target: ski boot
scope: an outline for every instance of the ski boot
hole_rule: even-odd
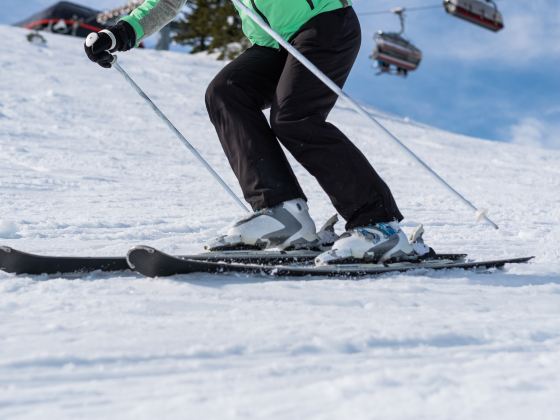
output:
[[[314,221],[310,217],[307,204],[303,199],[294,199],[270,208],[263,209],[243,218],[230,227],[226,234],[218,237],[204,247],[210,251],[238,250],[243,249],[267,249],[274,248],[282,250],[289,249],[310,249],[317,248],[319,244],[319,239]]]
[[[397,221],[385,223],[380,223],[370,226],[354,228],[341,235],[329,251],[324,252],[316,257],[315,264],[320,265],[337,264],[349,262],[378,263],[385,263],[401,261],[415,261],[431,250],[424,244],[422,239],[423,229],[421,225],[415,230],[412,244],[408,240]]]

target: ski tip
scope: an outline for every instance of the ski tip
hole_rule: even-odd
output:
[[[127,263],[132,270],[135,270],[136,267],[133,260],[139,253],[145,253],[152,254],[156,252],[156,249],[152,247],[144,245],[137,245],[139,246],[135,246],[128,251],[126,257]]]

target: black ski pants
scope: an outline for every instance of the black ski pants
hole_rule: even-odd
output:
[[[237,176],[246,199],[255,210],[273,206],[285,201],[305,196],[281,147],[280,143],[316,178],[349,228],[394,220],[402,220],[402,216],[388,187],[359,150],[339,129],[325,120],[337,100],[336,95],[286,51],[254,45],[223,68],[208,87],[206,95],[207,110],[232,168]],[[351,6],[318,15],[306,23],[291,40],[291,44],[341,87],[345,83],[358,53],[361,39],[361,30],[357,16]],[[262,111],[270,106],[270,126]]]

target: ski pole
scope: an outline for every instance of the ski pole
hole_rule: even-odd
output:
[[[244,211],[248,212],[249,210],[213,168],[191,144],[147,95],[120,65],[117,61],[117,57],[115,54],[115,58],[112,64],[115,69],[119,72],[130,85],[146,102],[160,118],[171,130],[176,136],[192,153],[231,197]]]
[[[477,220],[483,219],[496,229],[500,228],[487,215],[485,210],[479,209],[456,190],[400,140],[375,118],[371,115],[363,108],[302,54],[275,31],[259,16],[252,10],[246,6],[239,0],[231,0],[237,7],[246,14],[258,25],[284,48],[295,58],[318,78],[331,90],[341,98],[347,101],[355,110],[359,114],[366,118],[385,133],[387,137],[397,144],[415,161],[419,164],[431,174],[445,187],[458,198],[468,207],[476,212]]]

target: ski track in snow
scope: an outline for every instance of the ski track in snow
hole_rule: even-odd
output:
[[[392,131],[478,206],[491,209],[490,215],[502,228],[498,231],[474,222],[474,216],[357,114],[340,103],[330,117],[361,148],[392,188],[406,218],[405,229],[424,222],[428,242],[440,252],[465,252],[478,259],[536,255],[534,262],[486,275],[460,271],[388,275],[356,281],[330,280],[291,281],[242,276],[192,275],[166,279],[147,279],[131,274],[94,274],[62,278],[45,276],[16,277],[0,271],[0,418],[107,418],[130,419],[173,418],[235,419],[261,418],[280,419],[558,419],[560,375],[560,152],[473,139],[376,113]],[[93,66],[84,56],[80,40],[47,34],[47,48],[26,43],[23,30],[0,26],[0,242],[26,251],[53,254],[117,255],[138,244],[147,244],[172,253],[193,253],[240,213],[237,207],[117,73]],[[143,51],[122,54],[122,65],[239,194],[238,188],[204,108],[204,88],[222,65],[207,57]],[[316,183],[301,167],[294,165],[310,201],[312,214],[319,224],[335,212]]]

